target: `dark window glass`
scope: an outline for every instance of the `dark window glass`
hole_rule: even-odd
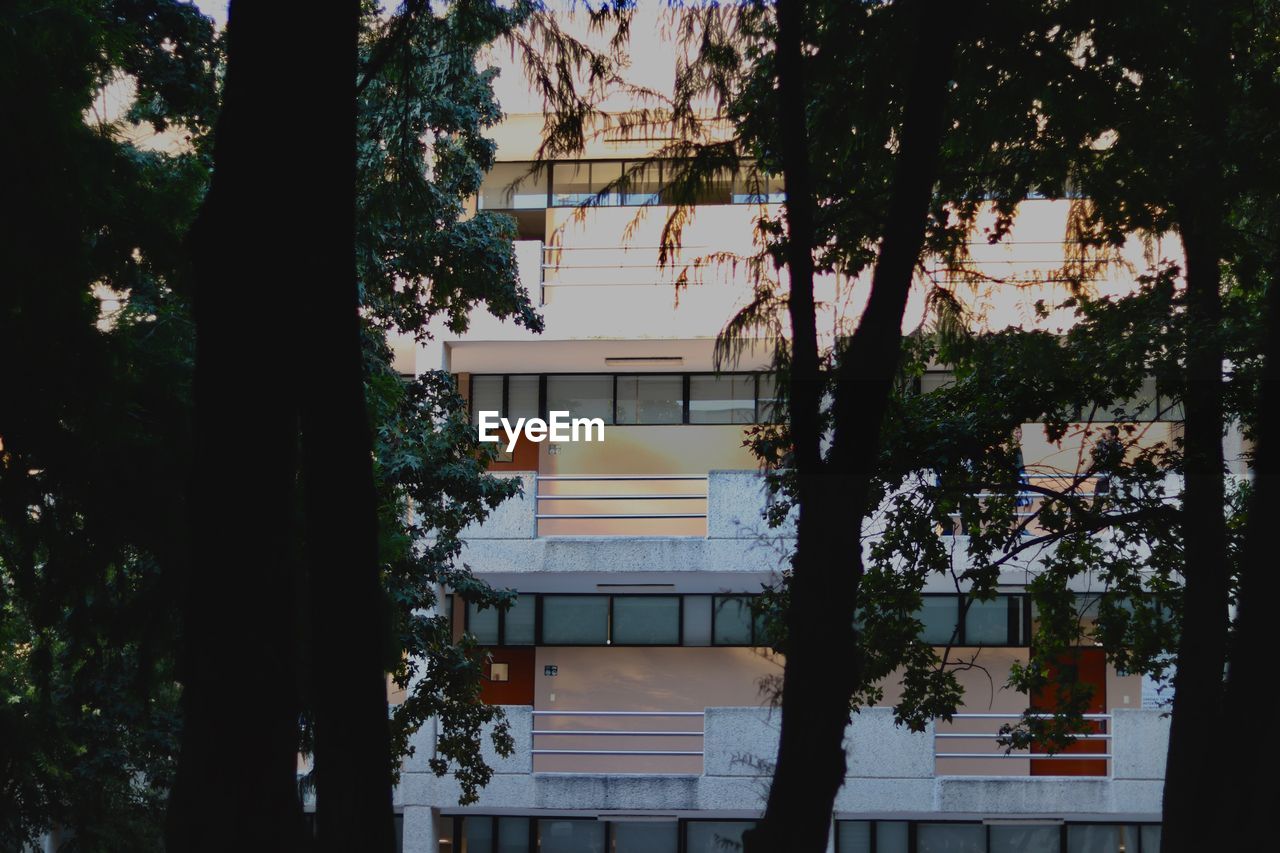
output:
[[[585,203],[592,197],[591,182],[591,164],[584,162],[566,162],[554,164],[552,168],[552,206],[575,206]]]
[[[490,816],[462,817],[462,824],[461,853],[492,853],[494,840],[493,835],[493,820]]]
[[[679,375],[656,375],[652,376],[620,376],[617,380],[617,422],[621,424],[677,424],[683,421],[683,378]]]
[[[909,853],[909,823],[905,821],[877,821],[875,829],[876,845],[876,853]]]
[[[677,645],[679,641],[680,619],[680,600],[678,596],[621,596],[613,598],[613,618],[610,642],[616,644],[655,645]]]
[[[678,845],[678,824],[674,821],[622,821],[611,823],[610,828],[612,847],[610,853],[677,853]]]
[[[718,376],[690,376],[690,386],[689,423],[752,423],[755,417],[755,378],[751,375],[722,375]]]
[[[714,612],[713,633],[713,645],[752,645],[753,618],[750,605],[751,599],[747,596],[715,596],[713,603]]]
[[[606,645],[608,638],[608,596],[582,596],[542,595],[543,612],[542,641],[550,645]]]
[[[621,201],[621,194],[619,184],[623,174],[623,164],[619,161],[608,161],[591,163],[591,188],[593,195],[597,195],[605,191],[606,187],[612,187],[607,194],[599,198],[596,203],[603,206],[610,205],[618,205]]]
[[[509,645],[535,645],[536,596],[532,594],[525,594],[518,597],[516,601],[504,615],[504,644]]]
[[[517,817],[498,817],[498,836],[497,853],[529,853],[529,818]]]
[[[965,644],[970,645],[1006,645],[1010,642],[1009,633],[1009,599],[1005,596],[999,596],[991,601],[974,600],[969,602],[965,620]]]
[[[683,646],[707,646],[711,644],[711,629],[712,597],[705,595],[693,595],[684,597],[683,608]]]
[[[602,418],[606,424],[613,424],[613,376],[609,374],[572,375],[549,376],[547,380],[547,411],[568,411],[571,418]]]
[[[506,210],[545,209],[547,202],[547,182],[545,170],[530,175],[530,163],[498,163],[483,179],[478,199],[478,208],[483,209]]]
[[[747,167],[742,169],[734,179],[733,190],[733,203],[738,204],[749,203],[754,204],[777,203],[785,201],[785,195],[783,191],[783,182],[781,177],[762,174],[751,168]]]
[[[659,203],[661,188],[660,167],[657,162],[650,161],[642,163],[629,162],[626,164],[628,185],[622,200],[624,205],[635,206],[654,204]]]
[[[991,825],[989,829],[989,853],[1060,853],[1061,844],[1059,827],[1055,825]]]
[[[539,853],[604,853],[605,823],[597,820],[544,820],[537,820]]]
[[[437,829],[437,836],[439,853],[453,853],[454,849],[454,818],[446,815],[440,816],[436,825]]]
[[[690,821],[685,824],[686,846],[686,853],[730,853],[742,850],[742,834],[755,825],[753,821]]]
[[[499,641],[499,611],[493,607],[480,608],[476,603],[467,602],[467,630],[475,637],[477,642],[484,645],[496,645]]]
[[[480,411],[496,411],[502,416],[503,404],[503,377],[490,375],[471,376],[471,396],[470,400],[472,417],[472,422],[478,422]]]
[[[958,597],[954,595],[924,595],[922,608],[915,615],[922,623],[921,639],[933,645],[947,645],[959,639],[954,634],[958,619]]]
[[[981,824],[930,824],[922,823],[917,825],[917,853],[986,853],[986,827]]]
[[[535,375],[513,375],[508,378],[508,400],[505,415],[514,423],[516,418],[531,418],[540,416],[539,407],[539,377]]]
[[[1071,824],[1067,826],[1068,853],[1131,853],[1137,849],[1137,826],[1122,824]]]
[[[775,420],[775,408],[777,404],[776,379],[771,375],[759,375],[758,380],[756,415],[756,421],[762,423],[769,423]]]
[[[871,823],[867,821],[838,821],[838,840],[837,853],[871,853]]]

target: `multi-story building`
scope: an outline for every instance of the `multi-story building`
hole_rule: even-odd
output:
[[[768,499],[757,462],[744,447],[744,431],[767,416],[773,398],[766,343],[717,373],[713,339],[749,292],[742,268],[708,266],[677,288],[678,269],[659,265],[662,165],[652,163],[652,177],[584,212],[577,206],[652,151],[653,143],[600,136],[580,157],[527,176],[544,118],[538,114],[512,114],[498,130],[499,159],[476,204],[507,211],[519,222],[521,273],[547,321],[541,336],[478,314],[464,337],[443,335],[414,354],[419,368],[451,370],[475,411],[497,410],[513,420],[561,410],[607,422],[605,442],[519,442],[492,467],[523,482],[523,493],[469,533],[463,560],[492,585],[518,590],[518,602],[503,614],[450,599],[454,621],[492,652],[483,699],[505,706],[517,744],[512,757],[488,756],[497,773],[474,805],[459,808],[456,784],[427,770],[434,732],[424,729],[397,793],[406,850],[478,853],[707,853],[726,849],[761,812],[779,725],[765,685],[781,673],[781,661],[762,645],[749,600],[784,567],[791,546],[788,528],[768,529],[760,515]],[[1049,851],[1084,853],[1156,851],[1167,723],[1142,677],[1117,672],[1096,648],[1080,650],[1081,675],[1094,684],[1093,734],[1062,755],[1004,751],[996,731],[1028,709],[1028,697],[1003,686],[1012,664],[1026,660],[1035,614],[1023,592],[1029,566],[1010,563],[1003,572],[1000,598],[968,609],[954,654],[975,657],[980,666],[962,673],[966,703],[954,720],[915,734],[892,724],[895,684],[886,684],[885,706],[861,710],[848,732],[849,774],[832,814],[832,850],[886,853]],[[725,252],[750,253],[754,217],[784,197],[781,185],[747,187],[727,178],[699,207],[683,236],[683,260]],[[999,246],[974,245],[975,263],[1007,280],[1061,264],[1066,202],[1028,200],[1012,238]],[[1029,471],[1075,470],[1083,432],[1050,446],[1036,424],[1025,425],[1022,442]],[[927,586],[923,620],[927,636],[946,646],[956,629],[961,600],[949,578]],[[1036,292],[996,294],[989,307],[1007,320],[1031,322]],[[823,281],[829,310],[855,313],[866,283]],[[1150,439],[1167,438],[1175,424],[1152,420]],[[1118,272],[1095,286],[1122,290],[1130,283]],[[946,379],[941,367],[922,381],[924,391]]]

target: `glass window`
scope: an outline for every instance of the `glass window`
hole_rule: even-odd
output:
[[[691,376],[689,394],[689,423],[745,424],[753,422],[755,417],[755,379],[753,375],[724,375],[720,376]]]
[[[677,424],[683,422],[683,376],[659,376],[618,376],[617,381],[617,422],[621,424]]]
[[[986,827],[981,824],[968,824],[922,823],[917,825],[917,853],[986,853]]]
[[[439,853],[453,853],[454,847],[454,818],[450,816],[444,815],[439,817],[437,825],[438,847]]]
[[[686,853],[729,853],[742,850],[742,834],[755,825],[753,821],[690,821],[685,824],[686,846]]]
[[[947,645],[957,639],[954,634],[958,619],[958,598],[954,595],[924,595],[922,607],[915,615],[923,624],[921,639],[933,645]]]
[[[1009,598],[1005,596],[998,596],[993,601],[973,600],[969,602],[965,618],[965,644],[970,645],[1006,645],[1010,643],[1009,630]]]
[[[877,821],[875,827],[876,853],[909,853],[909,823],[905,821]]]
[[[608,640],[608,596],[584,596],[542,595],[541,599],[543,608],[542,641],[550,645],[606,645]]]
[[[611,634],[611,642],[615,644],[657,645],[678,645],[680,626],[680,596],[654,596],[618,596],[613,598],[613,618]]]
[[[612,844],[610,853],[677,853],[678,845],[678,824],[674,821],[621,821],[611,823],[610,830]]]
[[[497,853],[529,853],[529,818],[517,817],[498,817],[498,838]]]
[[[510,210],[525,209],[544,209],[547,202],[547,182],[545,169],[530,175],[531,163],[498,163],[484,178],[479,192],[478,205],[480,209]]]
[[[752,635],[753,621],[749,596],[714,596],[713,645],[751,645],[753,640]]]
[[[496,645],[499,641],[498,625],[499,621],[499,611],[493,607],[488,607],[481,609],[477,603],[467,602],[467,630],[475,637],[477,642],[483,645]]]
[[[929,393],[943,387],[945,387],[954,383],[954,374],[949,371],[926,371],[919,379],[921,393]]]
[[[539,407],[539,377],[535,375],[514,375],[509,377],[507,394],[508,398],[506,416],[514,422],[516,418],[531,418],[540,416]]]
[[[1060,828],[1056,825],[990,825],[989,830],[989,853],[1060,853]]]
[[[769,423],[775,421],[775,414],[774,410],[777,402],[776,380],[774,376],[762,373],[758,378],[756,421],[762,423]]]
[[[513,605],[506,612],[504,616],[504,635],[503,640],[506,645],[534,645],[536,641],[535,632],[536,608],[536,597],[533,593],[519,596]]]
[[[552,206],[576,206],[586,202],[592,197],[590,173],[590,163],[580,162],[555,163],[552,169]]]
[[[1137,850],[1137,826],[1124,824],[1069,824],[1067,828],[1068,853],[1132,853]]]
[[[738,174],[734,181],[733,201],[735,204],[750,203],[754,204],[777,203],[785,201],[782,177],[763,174],[746,165]]]
[[[613,188],[606,196],[599,199],[599,205],[618,205],[621,200],[620,188],[617,186],[623,175],[623,164],[619,161],[611,161],[607,162],[595,162],[591,164],[591,189],[593,194],[599,194],[612,184]]]
[[[473,423],[478,421],[480,411],[494,411],[502,413],[503,387],[503,377],[499,375],[471,376],[470,400]]]
[[[700,182],[695,199],[696,204],[706,205],[727,204],[732,203],[733,197],[734,179],[732,173],[726,170],[716,172]]]
[[[838,836],[837,843],[837,853],[872,853],[871,832],[872,824],[867,821],[839,821],[837,829]]]
[[[712,597],[705,595],[692,595],[684,597],[683,606],[683,646],[711,646],[711,629]]]
[[[1140,826],[1141,844],[1144,853],[1156,853],[1160,850],[1161,836],[1161,830],[1162,828],[1160,824],[1145,824]]]
[[[621,200],[624,205],[636,206],[659,203],[661,189],[660,166],[658,162],[648,161],[642,163],[630,162],[626,164],[628,179],[628,185]]]
[[[605,823],[594,819],[587,820],[537,820],[539,853],[604,853]]]
[[[462,824],[461,853],[490,853],[493,849],[493,820],[490,816],[462,817]]]
[[[609,374],[554,375],[547,378],[547,401],[548,411],[568,411],[573,418],[601,418],[608,424],[613,424],[613,376]]]

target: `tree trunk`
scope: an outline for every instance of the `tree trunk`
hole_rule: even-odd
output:
[[[236,4],[231,14],[225,99],[215,136],[216,171],[190,244],[196,277],[197,358],[195,384],[196,457],[192,474],[193,558],[184,589],[183,732],[177,778],[168,809],[167,847],[185,851],[226,851],[251,845],[291,851],[303,842],[296,781],[299,703],[296,646],[296,563],[292,557],[297,422],[295,397],[280,375],[298,354],[291,335],[291,254],[280,230],[292,212],[294,186],[263,144],[280,119],[279,66],[292,41],[287,33],[292,10],[277,4]]]
[[[1241,564],[1236,621],[1230,648],[1230,659],[1225,694],[1225,721],[1250,721],[1271,704],[1269,609],[1279,596],[1269,527],[1280,517],[1280,495],[1275,478],[1276,431],[1280,425],[1271,406],[1280,405],[1280,368],[1277,364],[1277,319],[1275,283],[1271,282],[1267,297],[1268,344],[1265,357],[1259,430],[1246,542]],[[1227,827],[1230,834],[1223,845],[1226,849],[1247,850],[1269,829],[1271,801],[1271,779],[1277,750],[1272,738],[1263,738],[1246,748],[1229,749],[1219,826]]]
[[[767,851],[824,852],[833,805],[846,773],[844,734],[850,718],[850,699],[858,680],[858,663],[847,656],[856,646],[853,624],[862,570],[860,546],[831,532],[861,530],[870,473],[879,449],[879,435],[899,357],[902,318],[916,262],[923,243],[926,216],[937,171],[943,115],[956,38],[946,3],[921,2],[918,9],[918,37],[888,215],[868,305],[849,350],[841,355],[836,391],[836,428],[830,460],[822,461],[818,414],[821,389],[813,295],[814,199],[809,170],[802,55],[803,7],[799,2],[778,2],[777,71],[783,125],[791,129],[783,138],[792,339],[790,426],[796,469],[798,502],[797,541],[793,562],[779,748],[764,819],[744,837],[747,853]],[[842,664],[832,668],[833,654]]]
[[[386,668],[389,639],[386,605],[380,580],[372,442],[365,405],[364,374],[355,261],[356,91],[359,3],[350,1],[309,7],[308,47],[324,61],[309,64],[305,115],[312,170],[301,210],[309,234],[299,266],[309,289],[298,307],[313,345],[307,352],[307,369],[302,384],[301,417],[311,619],[311,696],[315,719],[317,823],[321,851],[394,850]]]
[[[1223,349],[1221,339],[1221,268],[1226,207],[1221,189],[1223,174],[1219,139],[1226,119],[1226,99],[1230,74],[1229,35],[1222,11],[1211,4],[1195,4],[1196,45],[1191,58],[1196,70],[1191,89],[1192,132],[1199,143],[1191,148],[1191,160],[1176,206],[1186,263],[1186,360],[1183,515],[1184,565],[1183,613],[1164,786],[1162,853],[1189,853],[1216,848],[1218,832],[1214,822],[1206,819],[1203,785],[1220,777],[1223,683],[1228,637],[1229,572],[1224,508],[1223,399]]]

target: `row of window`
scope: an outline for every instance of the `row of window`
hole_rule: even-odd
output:
[[[753,596],[698,594],[547,594],[523,593],[506,612],[466,603],[465,627],[482,645],[597,646],[757,646],[765,644],[763,621],[752,613]],[[923,624],[922,638],[934,645],[983,646],[1023,646],[1029,642],[1033,613],[1029,596],[1003,594],[990,601],[970,601],[963,620],[959,619],[964,596],[948,593],[923,595],[923,606],[916,616]]]
[[[671,162],[652,160],[595,160],[559,162],[533,173],[531,162],[497,163],[483,180],[478,200],[478,208],[494,210],[533,210],[554,207],[575,207],[592,201],[603,206],[637,206],[674,203],[669,185],[676,175]],[[780,203],[785,199],[781,177],[754,176],[748,166],[735,173],[721,172],[699,190],[692,202],[696,204],[747,204]],[[625,189],[620,185],[624,174],[627,178]]]
[[[1156,824],[1096,823],[1039,823],[1028,821],[1009,820],[985,822],[868,821],[836,821],[837,853],[1159,853],[1161,826]]]
[[[752,595],[564,594],[525,594],[504,612],[467,603],[465,628],[482,645],[597,646],[755,646],[763,644],[763,624],[751,613]]]
[[[1104,406],[1093,412],[1077,410],[1072,419],[1077,422],[1091,420],[1095,422],[1107,422],[1116,408],[1122,409],[1126,418],[1135,422],[1156,422],[1167,421],[1180,422],[1184,417],[1182,403],[1159,387],[1154,377],[1146,377],[1138,393],[1133,399]],[[930,370],[915,379],[915,390],[919,393],[928,393],[953,384],[955,380],[954,373],[948,370]]]
[[[441,818],[440,849],[443,853],[607,853],[720,853],[742,849],[742,835],[755,821],[705,820],[600,820],[589,818],[537,818],[514,816],[467,815]],[[885,821],[854,821],[836,820],[836,853],[1159,853],[1160,824],[1084,823]]]
[[[576,418],[602,418],[606,424],[634,425],[647,424],[748,424],[770,421],[775,396],[773,376],[751,372],[719,374],[486,374],[470,376],[469,396],[473,423],[481,411],[497,411],[514,423],[516,418],[546,417],[549,411],[566,411]]]

